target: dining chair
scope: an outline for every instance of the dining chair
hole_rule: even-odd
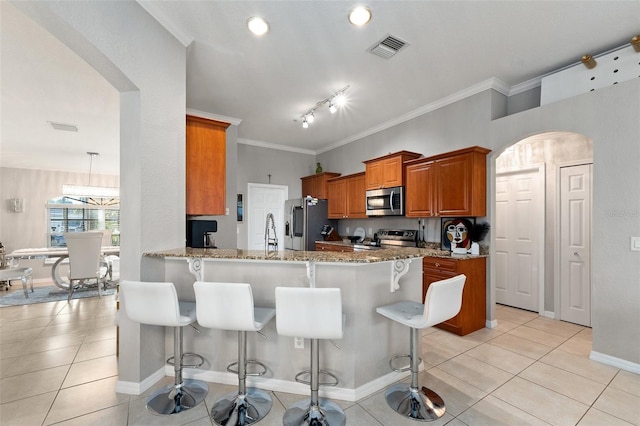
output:
[[[74,281],[79,285],[84,285],[85,281],[95,279],[98,289],[99,296],[102,296],[100,284],[101,278],[101,270],[100,272],[101,260],[102,232],[72,232],[64,234],[68,250],[69,262],[69,290],[68,301],[71,300],[75,286]]]

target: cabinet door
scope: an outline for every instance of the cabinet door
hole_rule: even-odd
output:
[[[472,176],[473,172],[472,167],[472,156],[469,154],[464,154],[436,161],[435,185],[438,189],[436,195],[437,213],[441,216],[473,216],[472,205]]]
[[[328,202],[328,218],[333,219],[343,219],[346,215],[346,182],[343,178],[338,180],[327,182]]]
[[[229,124],[195,117],[187,116],[186,125],[186,215],[224,215],[226,204],[226,129]]]
[[[383,187],[388,188],[399,186],[403,186],[403,157],[399,156],[398,157],[390,158],[383,161]]]
[[[433,162],[424,163],[407,166],[406,171],[406,195],[405,199],[406,213],[406,217],[430,217],[434,215],[433,201],[434,197],[433,192]]]
[[[307,197],[305,196],[309,195],[313,197],[316,197],[318,183],[317,182],[317,178],[313,177],[309,177],[305,178],[302,178],[302,197]]]
[[[383,188],[384,182],[384,169],[382,161],[374,161],[366,164],[365,170],[366,182],[366,189],[378,189]]]
[[[365,174],[360,174],[362,175],[355,176],[346,180],[347,184],[346,194],[347,198],[347,216],[350,218],[367,218],[366,211],[366,199],[365,178]]]

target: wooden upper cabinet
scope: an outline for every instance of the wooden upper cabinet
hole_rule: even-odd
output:
[[[403,162],[421,157],[421,154],[405,151],[401,151],[392,154],[365,161],[366,170],[365,175],[366,189],[377,189],[404,186],[405,179]]]
[[[347,179],[347,189],[346,193],[347,201],[347,214],[348,218],[367,218],[366,211],[366,196],[365,177],[365,173],[364,172],[352,175]]]
[[[230,124],[187,115],[186,120],[186,215],[224,215],[226,207],[226,129]]]
[[[367,218],[366,212],[365,187],[365,172],[334,178],[327,182],[328,196],[328,218],[333,219],[360,218]]]
[[[406,167],[405,213],[409,217],[419,217],[423,218],[428,217],[435,216],[433,199],[434,165],[434,161],[429,161],[410,165]]]
[[[323,172],[317,174],[308,176],[301,178],[302,182],[302,197],[309,195],[312,197],[320,199],[328,199],[327,184],[327,180],[341,175],[339,173]]]
[[[346,217],[346,187],[347,189],[346,180],[338,178],[328,181],[327,185],[328,195],[328,219],[342,219]]]
[[[476,146],[432,157],[423,158],[406,162],[405,167],[407,176],[406,193],[406,217],[453,216],[486,216],[486,156],[491,150]]]

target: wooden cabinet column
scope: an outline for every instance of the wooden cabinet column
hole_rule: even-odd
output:
[[[186,120],[186,215],[224,215],[226,207],[226,128],[231,124],[187,115]]]

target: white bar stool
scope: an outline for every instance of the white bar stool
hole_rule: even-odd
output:
[[[8,286],[10,286],[10,280],[21,280],[25,297],[28,298],[27,281],[31,282],[30,283],[31,293],[33,290],[32,267],[23,267],[22,268],[18,268],[0,269],[0,282],[7,281]]]
[[[343,335],[343,321],[341,297],[341,291],[337,288],[316,288],[276,287],[275,294],[277,315],[276,320],[278,335],[310,339],[311,365],[310,370],[296,375],[296,381],[310,384],[311,397],[292,404],[285,412],[283,422],[284,426],[317,425],[345,426],[346,418],[344,411],[334,402],[327,400],[320,401],[318,397],[318,390],[320,385],[337,385],[338,381],[334,375],[319,368],[319,339],[341,339]],[[320,383],[319,378],[320,373],[330,376],[335,381],[328,383]],[[310,383],[298,379],[301,375],[306,373],[311,375]]]
[[[199,282],[194,282],[197,318],[199,324],[204,327],[238,331],[238,360],[227,367],[227,371],[238,374],[238,391],[228,393],[219,398],[214,404],[211,411],[211,416],[216,424],[221,425],[243,426],[258,422],[268,414],[272,406],[272,399],[269,394],[259,389],[246,387],[246,376],[260,376],[265,374],[267,370],[263,363],[253,360],[246,360],[247,331],[253,331],[260,332],[276,314],[276,309],[260,307],[255,307],[250,284],[245,283]],[[257,372],[247,372],[247,364],[259,365],[262,369]]]
[[[423,387],[421,393],[419,388],[418,379],[420,359],[420,330],[440,323],[457,315],[461,307],[463,287],[466,279],[466,275],[460,275],[433,283],[428,287],[424,304],[412,301],[404,301],[389,305],[379,307],[375,310],[380,314],[390,319],[410,327],[410,355],[397,355],[390,360],[390,365],[393,371],[404,371],[411,370],[411,384],[399,383],[388,388],[386,392],[386,399],[389,406],[398,413],[413,420],[430,421],[440,418],[445,412],[445,404],[441,397],[430,389]],[[393,367],[393,361],[401,357],[410,357],[410,367],[399,369]]]
[[[174,364],[175,380],[173,385],[166,386],[154,392],[149,398],[146,406],[148,410],[157,414],[168,415],[182,412],[194,407],[204,400],[208,392],[208,386],[204,381],[189,379],[182,380],[182,367],[200,367],[204,361],[200,355],[188,353],[183,353],[183,328],[194,323],[196,319],[196,304],[192,302],[183,302],[178,300],[174,284],[169,282],[147,282],[123,281],[120,285],[120,291],[123,298],[126,314],[132,320],[142,324],[174,327],[174,351],[173,362],[170,357],[166,362]],[[184,356],[189,356],[200,359],[197,363],[189,365],[183,363]]]

